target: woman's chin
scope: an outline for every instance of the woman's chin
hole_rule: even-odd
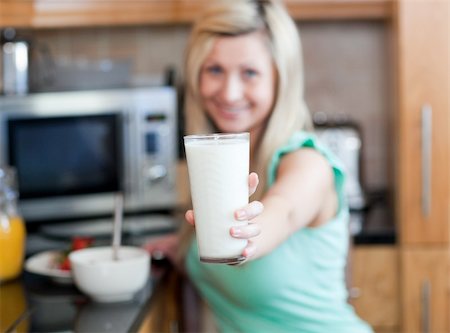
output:
[[[248,132],[248,128],[247,127],[234,125],[235,126],[220,126],[221,125],[217,126],[217,128],[220,132],[225,133],[235,133]]]
[[[241,120],[243,119],[234,119],[232,120],[230,119],[217,118],[213,120],[213,124],[214,123],[216,128],[221,132],[226,133],[234,133],[245,132],[248,130],[248,126],[245,126],[245,123]]]

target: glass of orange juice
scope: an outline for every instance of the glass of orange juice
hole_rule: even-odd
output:
[[[0,167],[0,282],[13,279],[20,275],[22,271],[25,251],[25,243],[26,231],[24,221],[18,211],[17,206],[17,192],[15,182],[15,173],[12,168]]]

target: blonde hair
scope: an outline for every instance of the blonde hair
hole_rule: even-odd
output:
[[[235,36],[257,31],[262,31],[267,38],[268,49],[272,57],[277,73],[277,88],[275,102],[262,139],[257,148],[251,165],[252,171],[256,171],[260,178],[260,185],[257,192],[252,198],[260,199],[266,190],[267,168],[271,158],[277,148],[286,142],[296,130],[313,130],[309,112],[303,98],[304,85],[301,46],[297,28],[294,22],[281,2],[276,0],[215,0],[194,25],[185,55],[186,100],[185,98],[186,128],[187,132],[191,134],[215,132],[214,125],[203,110],[199,93],[199,76],[202,65],[213,45],[215,38],[222,36]]]

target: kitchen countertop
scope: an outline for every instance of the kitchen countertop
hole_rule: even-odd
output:
[[[168,265],[152,265],[151,272],[151,277],[143,289],[137,293],[132,301],[113,303],[95,303],[85,296],[72,284],[62,284],[54,281],[47,277],[25,272],[17,279],[0,285],[0,294],[3,300],[8,300],[8,311],[6,316],[2,317],[2,326],[5,332],[99,332],[112,332],[116,333],[136,331],[152,305],[154,299],[155,291],[168,273]]]
[[[396,244],[397,240],[393,211],[393,205],[389,193],[384,190],[382,191],[374,191],[366,193],[367,202],[366,206],[359,210],[354,210],[350,211],[350,231],[354,245],[389,245]]]

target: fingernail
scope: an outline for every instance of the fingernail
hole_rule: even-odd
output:
[[[240,236],[242,232],[243,231],[239,228],[232,228],[231,231],[231,235],[234,236]]]
[[[240,210],[236,212],[236,215],[237,219],[242,220],[247,218],[247,214],[246,211],[242,210]]]

